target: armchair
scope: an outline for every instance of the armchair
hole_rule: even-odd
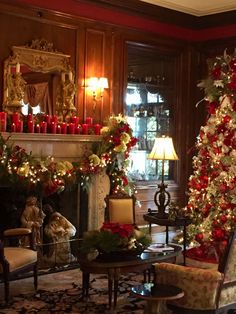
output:
[[[135,199],[134,195],[131,196],[123,194],[110,194],[112,195],[107,195],[105,199],[106,204],[105,213],[105,221],[116,222],[127,224],[135,224]]]
[[[9,229],[4,231],[2,240],[0,240],[0,279],[4,281],[5,297],[5,302],[9,302],[9,281],[15,279],[25,272],[33,271],[34,277],[34,286],[37,290],[37,253],[34,247],[32,231],[27,228],[16,228],[14,229]],[[6,246],[7,240],[15,238],[22,239],[23,237],[29,239],[29,247],[11,246]]]
[[[198,314],[202,313],[207,314],[225,314],[229,310],[236,309],[236,232],[233,232],[230,236],[227,246],[218,266],[218,270],[214,269],[202,269],[194,267],[188,267],[174,264],[162,263],[154,265],[155,283],[173,284],[178,287],[183,289],[184,293],[185,293],[183,298],[175,301],[168,302],[169,306],[174,310],[174,313],[194,313]]]

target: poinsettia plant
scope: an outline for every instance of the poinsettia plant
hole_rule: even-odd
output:
[[[141,231],[131,224],[122,224],[114,222],[105,222],[99,230],[95,230],[89,231],[84,234],[82,248],[84,252],[89,252],[93,249],[103,252],[107,253],[127,250],[136,251],[140,252],[150,245],[151,239],[149,235],[142,231]]]

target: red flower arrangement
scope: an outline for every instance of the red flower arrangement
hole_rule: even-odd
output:
[[[99,230],[88,231],[84,234],[83,241],[83,249],[86,253],[94,249],[98,250],[100,252],[107,253],[121,251],[135,251],[141,252],[145,248],[149,246],[151,242],[150,236],[141,231],[131,224],[122,224],[114,222],[105,222]]]

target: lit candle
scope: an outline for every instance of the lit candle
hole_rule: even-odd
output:
[[[53,122],[57,123],[58,121],[58,117],[55,115],[54,114],[51,118],[51,122]]]
[[[61,125],[61,133],[63,134],[67,134],[67,123],[65,122],[64,121]]]
[[[51,127],[50,125],[51,131],[52,134],[56,134],[57,126],[58,125],[54,122],[51,122]]]
[[[40,125],[38,124],[36,124],[35,129],[35,133],[40,133]]]
[[[81,132],[81,126],[79,125],[78,124],[75,128],[75,132],[76,134],[80,134]]]
[[[57,125],[57,134],[61,134],[61,126],[59,125]]]
[[[28,121],[28,133],[34,133],[34,122],[32,121]]]
[[[16,125],[16,132],[22,133],[23,131],[23,121],[21,120],[19,120]]]
[[[95,124],[94,127],[94,134],[96,135],[100,135],[101,125],[99,124]]]
[[[16,132],[16,125],[17,124],[13,123],[11,125],[11,132]]]
[[[86,124],[90,124],[89,125],[93,124],[93,118],[91,117],[87,117],[86,120]]]
[[[44,116],[44,118],[48,125],[49,124],[51,123],[51,116],[47,114]]]
[[[12,114],[12,123],[14,123],[16,125],[17,124],[19,120],[19,116],[18,112],[16,112]]]
[[[74,134],[75,132],[75,124],[74,123],[70,123],[69,126],[69,134]]]
[[[82,124],[82,134],[88,134],[88,129],[89,125],[87,124]]]
[[[77,126],[79,123],[79,117],[75,116],[71,117],[71,122],[76,124]]]
[[[19,61],[16,65],[16,73],[19,73],[20,71],[20,65]]]
[[[47,122],[43,121],[40,123],[41,131],[41,133],[47,133]]]
[[[32,114],[28,114],[27,119],[29,121],[33,121],[33,115]]]

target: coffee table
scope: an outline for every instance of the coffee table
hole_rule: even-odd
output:
[[[131,289],[132,293],[135,297],[143,299],[147,301],[147,305],[145,309],[144,313],[149,314],[169,314],[173,311],[169,311],[166,305],[166,301],[169,300],[173,300],[181,298],[185,295],[184,294],[183,290],[175,286],[164,284],[144,283],[144,284],[136,286]]]
[[[110,262],[100,261],[102,260],[97,259],[90,261],[87,257],[79,253],[78,260],[82,274],[82,285],[83,297],[86,297],[86,301],[89,294],[89,282],[90,274],[106,274],[108,277],[108,286],[109,308],[113,307],[112,306],[112,300],[114,309],[117,304],[117,296],[119,279],[122,274],[134,272],[147,272],[150,274],[152,266],[155,262],[168,261],[173,262],[173,260],[182,250],[181,246],[173,244],[169,244],[169,246],[172,246],[174,250],[173,251],[159,252],[161,253],[151,252],[146,252],[141,254],[140,256],[134,257],[128,260],[122,260]]]

